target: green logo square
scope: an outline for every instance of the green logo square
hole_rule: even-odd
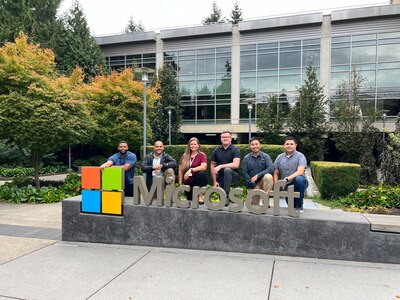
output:
[[[110,168],[105,168],[102,173],[102,190],[123,190],[124,188],[124,172],[123,168],[119,167],[112,167]]]

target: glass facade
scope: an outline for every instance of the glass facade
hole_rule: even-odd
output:
[[[123,45],[117,42],[111,48],[109,40],[105,45],[106,59],[110,70],[119,70],[129,67],[148,67],[155,69],[162,67],[162,62],[171,64],[177,73],[183,108],[183,121],[186,125],[197,124],[218,125],[205,127],[212,132],[216,131],[219,124],[231,124],[228,128],[237,133],[244,133],[244,124],[248,122],[249,112],[247,100],[255,97],[256,103],[251,110],[251,121],[256,121],[258,109],[270,95],[276,95],[279,103],[278,110],[285,111],[294,105],[298,97],[298,88],[305,82],[307,69],[310,65],[315,68],[319,79],[323,78],[324,91],[331,102],[339,99],[344,83],[349,83],[354,69],[363,79],[360,102],[360,109],[363,114],[372,107],[392,118],[400,112],[400,31],[397,18],[391,15],[376,15],[378,22],[368,16],[363,21],[351,14],[346,22],[333,22],[327,18],[323,19],[321,26],[307,23],[308,17],[292,28],[300,35],[295,35],[289,27],[272,29],[265,27],[260,23],[253,23],[254,27],[239,26],[238,31],[232,29],[231,36],[224,31],[212,33],[200,30],[194,35],[176,30],[176,37],[173,30],[166,34],[160,33],[161,41],[157,38],[155,47],[143,49],[142,40],[136,40]],[[163,58],[156,57],[155,49],[162,51]],[[232,69],[235,83],[239,80],[239,86],[232,86]],[[321,57],[330,57],[330,62],[321,62]],[[192,126],[184,126],[185,130],[191,130]],[[323,33],[324,28],[331,31]],[[322,49],[323,40],[327,42]],[[235,51],[232,57],[232,46]],[[155,52],[137,54],[139,52]],[[139,44],[142,48],[135,48]]]
[[[315,67],[319,77],[320,59],[320,52],[321,44],[320,39],[307,39],[303,40],[284,41],[269,43],[261,43],[241,46],[240,59],[240,117],[241,121],[248,120],[247,98],[254,97],[259,102],[271,94],[277,94],[281,106],[285,107],[293,104],[297,94],[296,90],[303,82],[307,67],[311,65]],[[252,111],[253,117],[257,116],[257,109]]]
[[[231,47],[220,47],[218,48],[196,49],[164,53],[164,62],[172,65],[177,71],[183,108],[183,123],[229,123],[231,118]]]
[[[134,68],[147,67],[152,69],[156,69],[156,57],[155,53],[149,53],[145,54],[126,55],[116,56],[112,56],[106,57],[106,61],[108,66],[111,71],[117,71],[122,70],[126,68],[132,67]]]
[[[400,110],[400,32],[394,32],[390,33],[386,33],[355,35],[349,35],[336,37],[332,37],[331,46],[330,98],[333,102],[339,97],[340,85],[349,80],[352,70],[356,70],[362,76],[362,92],[361,107],[363,114],[367,114],[366,109],[372,107],[381,111],[385,111],[388,116],[395,116]]]

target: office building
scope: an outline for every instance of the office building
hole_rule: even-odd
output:
[[[237,26],[227,23],[167,29],[156,32],[144,32],[98,37],[96,39],[102,50],[111,69],[116,70],[130,66],[147,67],[158,69],[165,63],[170,63],[177,69],[181,93],[181,101],[184,107],[182,132],[188,136],[212,136],[224,130],[230,130],[240,142],[247,142],[249,116],[248,103],[249,94],[256,102],[251,111],[251,119],[255,130],[254,120],[257,116],[257,106],[263,105],[270,94],[277,94],[281,106],[291,106],[296,102],[297,88],[301,86],[305,78],[306,69],[310,65],[315,67],[325,95],[332,101],[337,100],[341,82],[348,80],[350,72],[355,69],[364,77],[364,96],[361,102],[360,111],[365,113],[367,107],[374,107],[386,115],[386,127],[393,131],[395,118],[400,111],[400,5],[396,4],[335,10],[327,14],[319,12],[273,17],[240,22]],[[377,120],[375,125],[382,130],[382,120]]]

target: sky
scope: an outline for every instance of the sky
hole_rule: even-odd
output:
[[[149,0],[145,1],[129,0],[79,0],[88,22],[91,31],[94,36],[101,36],[122,33],[132,15],[137,24],[140,20],[144,26],[146,31],[158,31],[161,29],[200,25],[202,20],[211,14],[213,0]],[[278,0],[237,0],[238,4],[242,11],[242,17],[247,20],[280,15],[322,11],[322,12],[327,13],[336,8],[349,8],[362,6],[379,5],[389,4],[389,0],[288,0],[284,1]],[[221,10],[223,17],[230,18],[230,13],[236,0],[217,0],[217,5]],[[66,11],[71,7],[74,0],[63,0],[58,13],[61,14]]]

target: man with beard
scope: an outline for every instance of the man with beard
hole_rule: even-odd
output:
[[[129,151],[128,150],[128,143],[125,141],[120,141],[118,145],[118,152],[108,158],[107,162],[101,165],[100,168],[102,169],[113,166],[121,166],[125,171],[125,187],[124,191],[126,196],[133,197],[133,183],[135,167],[137,159],[135,154]]]
[[[174,171],[177,167],[176,160],[170,155],[165,152],[163,143],[160,141],[156,141],[153,146],[153,152],[146,155],[142,163],[141,168],[142,172],[146,174],[146,184],[149,191],[152,185],[154,176],[160,176],[164,177],[165,183],[167,186],[174,185],[175,181],[175,175]]]

